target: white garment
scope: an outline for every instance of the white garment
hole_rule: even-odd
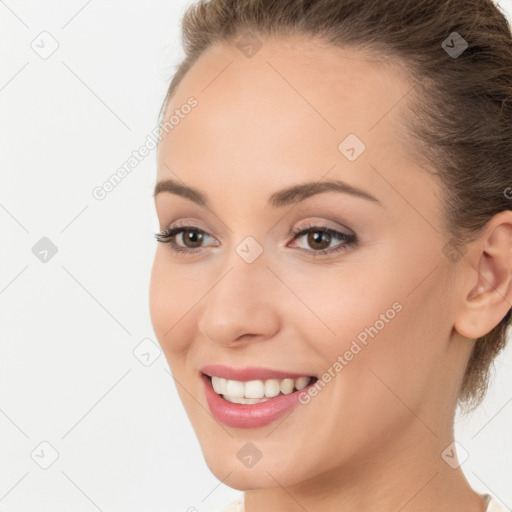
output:
[[[507,512],[506,509],[502,508],[500,504],[491,496],[488,494],[484,494],[484,498],[488,499],[488,507],[485,512]],[[243,512],[243,508],[242,511]]]
[[[487,500],[488,506],[485,512],[510,512],[501,507],[499,503],[489,494],[483,494],[482,496]],[[227,507],[221,510],[220,512],[245,512],[244,501],[244,494],[239,499],[233,502]]]

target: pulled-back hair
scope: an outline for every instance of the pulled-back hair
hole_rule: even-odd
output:
[[[182,20],[182,42],[186,55],[172,78],[162,109],[162,113],[185,75],[204,51],[218,43],[234,43],[246,34],[283,37],[305,35],[337,47],[357,49],[374,57],[398,62],[414,85],[408,104],[407,128],[413,151],[431,173],[439,177],[444,187],[442,202],[446,232],[450,234],[448,257],[462,257],[467,243],[477,238],[492,217],[501,211],[512,209],[512,45],[510,26],[504,13],[490,0],[199,0],[188,8]],[[504,349],[511,313],[510,308],[505,317],[490,332],[476,340],[466,368],[457,404],[466,413],[476,408],[486,396],[494,359]],[[448,52],[457,44],[468,44],[460,55]]]

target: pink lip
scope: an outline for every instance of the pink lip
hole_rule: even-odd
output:
[[[224,399],[214,391],[209,376],[202,374],[199,376],[203,382],[206,398],[209,408],[214,417],[220,422],[229,427],[240,428],[256,428],[265,426],[275,421],[299,404],[299,397],[300,393],[307,391],[309,387],[314,385],[315,381],[313,381],[305,388],[287,395],[279,395],[264,402],[253,404],[240,404],[232,403]],[[251,372],[251,377],[255,374]]]
[[[312,377],[312,375],[284,372],[282,371],[255,367],[235,368],[222,365],[207,365],[200,369],[201,372],[209,376],[215,376],[232,380],[236,380],[244,382],[252,380],[259,380],[276,379],[280,380],[288,378],[296,379],[303,376]]]

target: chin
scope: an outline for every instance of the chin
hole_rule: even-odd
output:
[[[205,457],[206,464],[214,476],[228,486],[234,489],[242,491],[256,489],[277,487],[278,485],[274,479],[266,472],[268,471],[281,483],[282,479],[276,470],[275,466],[268,468],[262,465],[260,467],[261,462],[252,468],[241,467],[241,464],[232,464],[234,463],[217,459],[211,460]],[[289,482],[285,482],[284,485],[289,485]]]
[[[246,446],[252,444],[248,441],[244,441],[235,438],[222,442],[210,440],[204,440],[200,443],[203,455],[208,468],[217,479],[232,488],[240,491],[263,488],[272,488],[280,486],[291,486],[309,478],[305,473],[304,460],[286,460],[286,453],[300,453],[298,447],[286,449],[281,453],[276,453],[274,448],[269,448],[271,455],[267,456],[263,455],[252,466],[243,462],[243,456],[245,452],[239,453]],[[301,466],[301,472],[297,471],[299,463]],[[254,444],[259,444],[256,440]]]

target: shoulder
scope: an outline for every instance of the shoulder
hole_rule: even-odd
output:
[[[488,504],[487,508],[485,512],[510,512],[505,509],[489,494],[485,494],[484,496],[486,499]],[[243,501],[243,497],[230,504],[225,508],[218,512],[244,512]]]
[[[488,496],[488,506],[486,510],[486,512],[507,512],[506,508],[505,510],[491,495],[485,495]]]
[[[231,503],[226,507],[219,511],[220,512],[244,512],[243,499],[242,497]]]

